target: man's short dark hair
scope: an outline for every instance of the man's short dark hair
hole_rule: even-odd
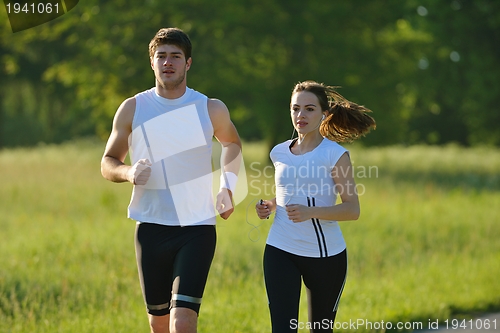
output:
[[[150,57],[153,57],[155,52],[159,45],[174,45],[180,48],[183,52],[187,61],[191,56],[192,46],[189,37],[185,32],[178,28],[161,28],[156,34],[149,44],[149,53]]]

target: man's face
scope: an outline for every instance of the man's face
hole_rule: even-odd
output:
[[[186,73],[189,69],[192,61],[191,57],[186,60],[183,51],[175,45],[165,44],[163,45],[159,45],[156,50],[153,57],[150,59],[152,68],[155,74],[156,79],[160,86],[168,90],[175,89],[185,82]]]

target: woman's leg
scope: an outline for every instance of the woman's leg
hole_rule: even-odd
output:
[[[264,255],[264,274],[270,312],[273,333],[284,333],[297,332],[301,283],[301,278],[300,273],[293,260],[293,255],[266,244]]]
[[[343,289],[345,282],[347,270],[347,259],[346,250],[336,255],[325,258],[307,258],[307,264],[301,265],[304,283],[307,289],[309,314],[309,321],[313,328],[310,332],[332,332],[338,305]]]

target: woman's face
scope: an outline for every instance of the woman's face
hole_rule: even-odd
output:
[[[323,119],[322,118],[326,113],[321,110],[319,101],[316,95],[310,92],[304,91],[293,93],[291,100],[291,107],[290,105],[292,123],[299,134],[305,134],[317,130]]]

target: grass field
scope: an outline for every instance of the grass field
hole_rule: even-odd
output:
[[[340,224],[348,245],[349,264],[348,279],[337,318],[339,331],[355,331],[349,323],[358,322],[357,332],[382,331],[379,323],[404,323],[418,328],[418,322],[426,328],[427,322],[500,309],[500,150],[490,148],[412,147],[364,148],[353,145],[350,150],[359,186],[362,214],[358,221]],[[64,145],[0,151],[0,216],[0,332],[46,333],[65,332],[149,332],[136,270],[133,240],[135,223],[125,217],[131,189],[130,184],[113,184],[100,177],[99,164],[104,144],[83,141]],[[267,164],[267,153],[261,144],[247,144],[244,148],[247,176],[249,193],[229,221],[218,221],[218,245],[199,318],[199,332],[270,332],[270,327],[261,264],[266,235],[272,220],[259,221],[254,214],[253,205],[258,198],[272,196],[265,182],[272,182],[268,173],[260,172]],[[301,322],[307,322],[305,303],[302,301]]]

